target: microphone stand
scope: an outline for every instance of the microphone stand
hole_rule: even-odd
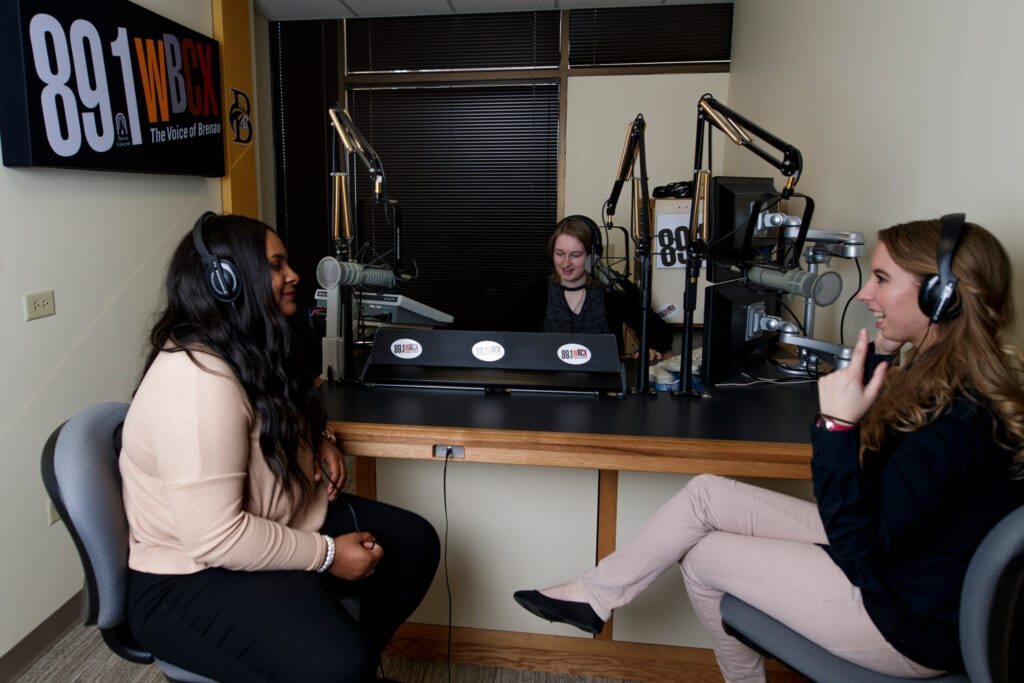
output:
[[[637,332],[640,346],[635,387],[635,392],[640,395],[657,396],[650,387],[647,325],[651,299],[651,252],[649,201],[644,140],[645,123],[642,114],[638,114],[628,128],[618,172],[609,197],[605,204],[606,222],[610,224],[624,183],[638,158],[640,163],[640,175],[639,179],[640,195],[638,200],[634,187],[634,208],[640,204],[636,220],[638,232],[636,239],[636,252],[637,266],[640,279],[641,315],[641,326]]]
[[[334,329],[328,329],[322,345],[323,353],[330,357],[324,361],[326,380],[331,381],[346,381],[351,379],[353,362],[352,339],[352,288],[348,286],[335,286],[336,292],[328,292],[328,320],[336,313],[340,320]],[[333,182],[332,220],[333,226],[332,246],[335,258],[340,262],[350,261],[352,242],[348,185],[350,160],[347,151],[347,141],[335,117],[331,116],[338,140],[332,146],[332,166],[331,175]],[[347,153],[340,154],[339,145],[344,146]],[[341,343],[338,355],[339,336]],[[335,367],[333,360],[340,367]]]
[[[680,388],[671,392],[672,398],[703,398],[704,394],[693,389],[692,364],[694,316],[699,285],[699,277],[703,262],[706,257],[708,245],[707,241],[708,201],[710,178],[710,170],[702,170],[703,154],[704,114],[698,106],[697,127],[689,233],[683,306],[684,317],[680,371]],[[708,135],[709,149],[711,143],[709,130]]]
[[[648,325],[652,296],[652,269],[649,198],[644,137],[645,122],[640,115],[634,127],[637,139],[640,174],[639,180],[640,192],[637,216],[638,235],[636,242],[636,251],[637,267],[640,278],[641,308],[639,339],[639,352],[637,372],[636,394],[648,396],[656,396],[656,392],[650,386],[649,370],[650,366],[648,339]]]
[[[333,245],[337,261],[350,261],[353,255],[352,210],[349,200],[350,167],[353,155],[357,155],[370,173],[375,203],[383,202],[386,217],[391,210],[394,215],[395,264],[394,271],[397,282],[401,267],[400,239],[401,235],[401,212],[396,201],[387,199],[385,176],[380,158],[353,121],[347,110],[337,103],[327,111],[336,136],[336,143],[332,146],[334,186],[334,217]],[[353,375],[354,366],[353,341],[353,286],[346,285],[338,287],[341,312],[341,338],[342,346],[339,376],[335,379],[358,381]],[[341,165],[337,156],[343,149],[344,171],[339,170]],[[326,351],[328,345],[325,337],[324,347]]]

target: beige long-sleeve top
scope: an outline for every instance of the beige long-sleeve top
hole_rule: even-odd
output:
[[[237,570],[315,570],[326,560],[325,542],[317,532],[326,517],[326,493],[320,486],[303,507],[294,506],[264,458],[259,445],[260,420],[252,409],[241,384],[224,361],[208,353],[192,353],[207,369],[200,368],[183,352],[161,352],[151,365],[132,400],[124,426],[120,468],[123,480],[123,495],[130,531],[129,566],[135,570],[157,574],[189,574],[211,566]],[[301,467],[312,479],[313,457],[307,449],[299,454]]]

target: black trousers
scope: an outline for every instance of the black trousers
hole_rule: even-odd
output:
[[[157,575],[131,571],[129,584],[128,607],[130,627],[138,641],[159,659],[225,683],[233,681],[363,681],[373,679],[380,654],[395,631],[417,607],[431,584],[439,559],[438,534],[424,518],[401,508],[343,493],[330,504],[322,532],[334,536],[357,530],[372,532],[385,553],[372,576],[359,581],[343,581],[330,575],[304,571],[268,571],[246,572],[212,568],[188,575]],[[345,596],[359,597],[358,621],[341,606],[339,599]]]

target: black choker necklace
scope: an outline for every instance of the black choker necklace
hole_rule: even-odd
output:
[[[573,287],[567,287],[563,285],[559,284],[559,287],[564,291],[570,292],[577,291],[581,290],[587,287],[586,283]]]

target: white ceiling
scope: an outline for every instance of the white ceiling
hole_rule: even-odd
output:
[[[697,4],[716,0],[254,0],[255,13],[272,21],[356,18],[393,16],[459,14],[540,10],[554,10],[653,5]]]

